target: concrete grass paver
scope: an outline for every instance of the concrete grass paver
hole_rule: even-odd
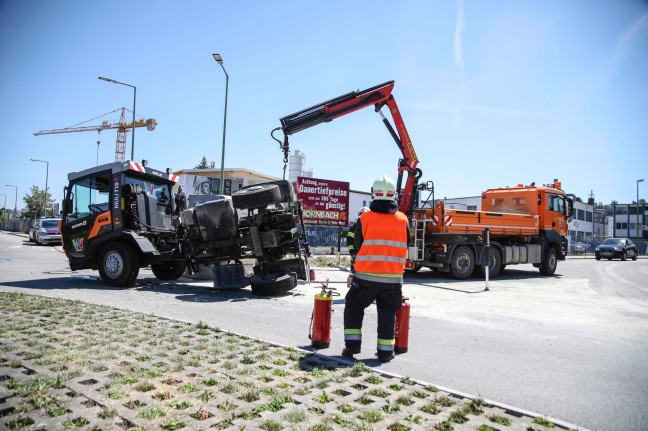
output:
[[[349,362],[212,328],[201,322],[193,324],[102,306],[17,293],[0,293],[0,429],[19,430],[81,429],[86,430],[195,430],[210,429],[315,430],[519,430],[570,429],[572,425],[405,377],[386,373],[359,362]]]

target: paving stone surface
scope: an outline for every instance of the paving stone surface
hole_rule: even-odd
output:
[[[232,430],[418,430],[522,430],[567,429],[566,425],[511,408],[490,404],[480,399],[439,389],[427,383],[384,373],[360,363],[352,363],[226,332],[201,324],[192,324],[96,305],[14,293],[0,293],[0,429],[19,430],[179,430],[227,429]]]

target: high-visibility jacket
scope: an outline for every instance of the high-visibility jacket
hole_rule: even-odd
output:
[[[360,248],[356,256],[355,269],[357,278],[380,282],[393,283],[402,282],[408,251],[407,245],[408,219],[401,211],[393,214],[388,214],[371,211],[362,214],[360,218],[363,240]]]

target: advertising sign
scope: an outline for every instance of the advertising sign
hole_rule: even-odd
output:
[[[298,177],[296,183],[297,199],[301,200],[303,204],[304,224],[310,225],[329,226],[346,226],[348,222],[349,194],[349,183],[345,182],[322,179],[303,177]]]

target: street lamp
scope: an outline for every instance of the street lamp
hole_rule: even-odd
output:
[[[639,179],[637,180],[636,181],[636,198],[637,196],[636,203],[637,207],[636,212],[637,217],[636,220],[636,228],[637,230],[636,235],[636,239],[638,243],[639,237],[639,183],[644,181],[644,179]]]
[[[133,88],[134,92],[133,109],[132,132],[131,156],[131,160],[134,160],[134,146],[135,124],[136,100],[136,86],[117,81],[116,80],[100,76],[98,79],[109,82],[126,86]]]
[[[15,199],[14,216],[14,221],[17,217],[17,193],[18,187],[19,186],[6,184],[5,186],[8,187],[14,187],[15,189]]]
[[[34,162],[42,162],[47,164],[46,173],[46,184],[44,197],[43,216],[46,216],[47,206],[47,197],[48,183],[48,179],[49,163],[48,161],[31,158],[30,160]]]
[[[224,166],[225,148],[226,128],[227,110],[228,88],[228,81],[229,77],[224,67],[223,62],[221,55],[216,53],[213,56],[216,62],[220,64],[225,74],[226,78],[226,91],[225,96],[224,119],[223,131],[222,146],[221,164],[220,179],[220,187],[219,194],[222,195],[224,194]]]

